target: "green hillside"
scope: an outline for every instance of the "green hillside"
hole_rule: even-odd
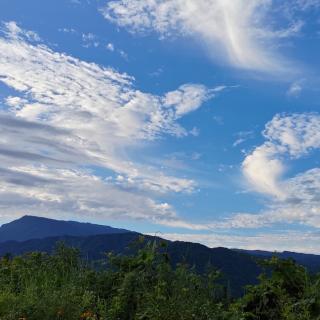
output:
[[[135,254],[127,255],[108,254],[104,263],[99,270],[91,268],[87,262],[80,258],[78,250],[59,243],[52,255],[36,252],[12,258],[8,255],[2,258],[0,264],[0,320],[23,319],[24,320],[82,319],[117,320],[210,320],[317,320],[320,316],[320,277],[311,277],[304,268],[296,264],[291,260],[282,260],[273,258],[264,262],[264,267],[269,270],[268,275],[262,273],[258,284],[247,288],[245,295],[238,299],[232,299],[228,286],[224,286],[218,281],[222,274],[208,265],[206,271],[200,274],[194,269],[183,263],[173,266],[166,242],[147,241],[142,236],[132,244]]]

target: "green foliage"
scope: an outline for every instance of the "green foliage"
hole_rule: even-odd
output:
[[[110,306],[107,319],[155,319],[218,319],[215,314],[220,314],[221,300],[216,297],[218,292],[221,291],[219,285],[215,284],[217,273],[214,271],[202,276],[196,274],[193,270],[182,264],[173,269],[169,263],[169,258],[166,252],[166,245],[163,243],[159,245],[149,242],[132,257],[115,256],[109,255],[110,266],[116,270],[111,276],[115,285],[113,289],[114,291],[111,295]]]
[[[0,260],[0,320],[52,320],[56,319],[107,320],[280,320],[320,320],[320,277],[310,277],[304,269],[290,260],[280,260],[275,258],[264,262],[265,273],[261,275],[259,285],[248,287],[245,296],[233,302],[228,291],[219,284],[220,273],[208,267],[208,271],[200,275],[191,267],[181,262],[172,268],[165,243],[157,242],[147,242],[141,237],[131,248],[132,255],[115,255],[110,252],[107,256],[107,266],[99,269],[90,267],[79,258],[79,252],[60,243],[52,255],[36,252],[13,258],[6,256]]]
[[[83,310],[85,310],[95,304],[95,297],[86,284],[88,270],[82,267],[78,257],[78,253],[75,249],[67,248],[59,244],[54,255],[50,256],[42,253],[31,253],[21,257],[17,257],[12,260],[5,258],[2,259],[0,265],[0,319],[58,319],[62,318],[67,319],[79,319]]]
[[[305,268],[298,265],[291,259],[282,260],[275,257],[262,263],[267,271],[260,276],[260,284],[248,287],[246,295],[233,306],[239,314],[242,314],[241,319],[246,320],[303,320],[320,319],[320,294],[319,277],[310,278]],[[271,272],[271,277],[266,275]]]

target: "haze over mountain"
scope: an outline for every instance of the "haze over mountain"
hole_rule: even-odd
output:
[[[57,237],[69,235],[70,236],[86,236],[104,234],[125,233],[130,231],[122,229],[113,228],[109,226],[100,225],[88,223],[82,223],[74,221],[69,221],[57,220],[46,218],[26,215],[18,219],[6,224],[3,224],[0,228],[0,242],[13,240],[14,241],[23,241],[33,239],[40,239],[48,237]]]

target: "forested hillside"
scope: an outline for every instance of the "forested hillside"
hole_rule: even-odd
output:
[[[207,320],[211,319],[218,320],[315,320],[320,318],[320,276],[310,276],[304,268],[296,264],[291,260],[281,260],[275,257],[270,260],[264,261],[263,266],[267,271],[260,276],[258,284],[247,288],[244,296],[237,299],[232,298],[228,287],[219,282],[220,272],[208,265],[206,271],[200,274],[192,267],[182,262],[173,266],[166,242],[148,241],[141,237],[130,246],[135,254],[127,255],[107,254],[104,262],[98,270],[93,268],[85,261],[80,259],[78,250],[59,243],[52,255],[36,252],[12,258],[9,254],[1,258],[0,267],[0,319],[5,320],[13,319],[36,320],[71,319],[130,320],[140,319],[149,320]]]
[[[162,241],[167,244],[167,251],[170,255],[172,265],[176,264],[183,261],[196,269],[197,272],[203,273],[209,264],[222,271],[224,275],[220,281],[230,286],[231,294],[237,296],[243,294],[243,287],[248,284],[255,284],[258,276],[261,270],[257,264],[255,258],[245,253],[236,252],[226,248],[214,248],[212,249],[200,244],[179,241],[173,242],[150,236],[144,236],[146,240],[154,241],[152,240]],[[128,254],[134,250],[127,247],[141,235],[131,232],[129,233],[96,235],[85,237],[74,237],[70,236],[58,237],[51,237],[43,239],[34,239],[22,242],[13,241],[0,243],[0,257],[8,253],[15,255],[20,255],[28,252],[37,251],[52,253],[55,247],[57,242],[62,241],[67,245],[78,249],[82,258],[91,262],[100,260],[105,258],[104,252],[110,252]]]

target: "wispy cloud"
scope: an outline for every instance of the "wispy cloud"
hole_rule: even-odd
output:
[[[282,232],[266,233],[258,233],[254,235],[235,235],[214,233],[210,234],[201,234],[197,233],[191,234],[186,234],[170,233],[160,234],[161,237],[174,241],[186,241],[190,242],[201,243],[211,248],[218,247],[237,248],[251,250],[265,250],[273,252],[276,251],[280,252],[285,251],[300,252],[318,254],[320,253],[319,246],[320,236],[319,232],[283,231]]]
[[[109,43],[106,45],[106,49],[109,51],[114,52],[115,51],[115,47],[113,43]]]
[[[240,145],[246,141],[254,137],[254,131],[241,131],[236,134],[237,139],[234,141],[233,146],[234,147],[236,147]]]
[[[296,81],[291,84],[287,91],[287,96],[290,97],[296,98],[299,97],[303,89],[302,82],[303,81]]]
[[[161,38],[183,36],[191,37],[201,42],[208,51],[214,58],[229,62],[233,66],[243,69],[278,74],[295,72],[293,65],[289,60],[282,57],[276,48],[279,47],[279,42],[298,34],[303,26],[303,22],[299,19],[289,19],[284,15],[280,23],[274,19],[275,14],[279,19],[279,12],[275,13],[272,0],[215,0],[211,1],[201,0],[148,0],[144,1],[134,0],[115,0],[107,3],[101,10],[105,18],[112,22],[133,32],[145,33],[150,31],[154,31],[160,34]],[[299,8],[310,8],[312,3],[299,1]]]
[[[4,23],[4,25],[5,29],[3,31],[7,36],[13,39],[17,39],[21,36],[23,35],[26,39],[33,41],[37,41],[37,42],[41,40],[40,36],[36,33],[37,32],[27,30],[23,30],[18,26],[16,22],[12,21]]]
[[[172,206],[157,200],[159,196],[169,192],[192,192],[196,184],[193,180],[167,175],[156,167],[148,166],[134,160],[135,150],[141,150],[146,141],[151,141],[165,135],[184,137],[190,133],[177,122],[181,117],[199,108],[203,102],[214,97],[223,87],[209,89],[199,84],[186,84],[175,90],[160,96],[142,92],[135,88],[133,77],[93,63],[88,63],[62,53],[55,52],[43,44],[37,44],[28,31],[22,30],[15,22],[10,22],[3,31],[3,37],[0,37],[0,81],[16,92],[7,98],[0,116],[2,134],[0,140],[0,157],[6,179],[0,189],[0,205],[4,211],[23,214],[27,210],[35,214],[70,212],[76,213],[89,212],[108,216],[144,218],[167,224],[180,222]],[[41,187],[37,182],[26,188],[21,177],[34,177],[35,181],[49,181]],[[111,176],[107,180],[100,176]],[[116,179],[120,174],[122,181]],[[95,171],[101,172],[96,176]]]
[[[98,38],[95,34],[91,33],[84,33],[83,32],[82,37],[83,46],[87,48],[92,47],[99,47],[100,45],[100,41],[99,43]]]

